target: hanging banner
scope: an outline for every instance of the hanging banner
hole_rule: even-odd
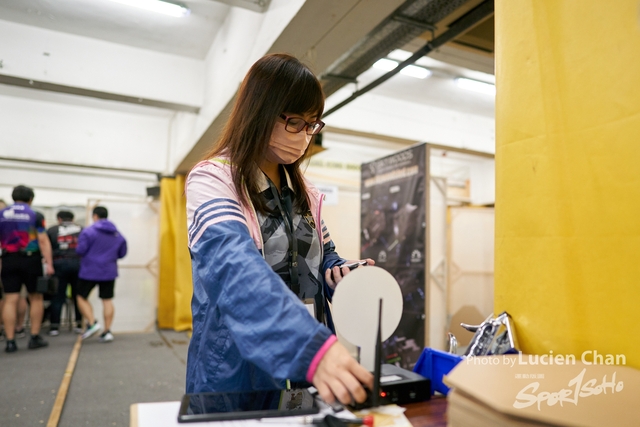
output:
[[[425,269],[426,197],[425,188],[427,144],[421,144],[380,159],[361,165],[361,258],[371,258],[376,261],[376,265],[390,272],[398,282],[402,290],[404,302],[402,319],[394,334],[383,345],[383,356],[386,363],[396,364],[406,369],[412,369],[424,347],[425,325]]]

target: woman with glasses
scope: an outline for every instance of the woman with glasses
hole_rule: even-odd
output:
[[[309,69],[294,57],[282,54],[264,56],[252,66],[239,89],[233,110],[218,142],[189,175],[186,187],[190,250],[192,261],[194,293],[192,301],[193,331],[187,362],[187,392],[232,391],[284,388],[288,381],[312,383],[326,401],[361,402],[367,397],[363,384],[372,389],[372,376],[356,362],[336,339],[327,304],[337,284],[349,271],[340,257],[321,218],[322,196],[314,186],[304,178],[300,169],[313,137],[321,131],[324,100],[320,83]]]

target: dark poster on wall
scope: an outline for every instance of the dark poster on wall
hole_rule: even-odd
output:
[[[383,344],[383,361],[409,369],[413,368],[424,346],[425,324],[425,247],[426,217],[425,212],[426,198],[425,187],[426,165],[426,144],[421,144],[383,158],[362,165],[361,196],[361,258],[371,258],[376,261],[376,265],[390,272],[398,282],[402,291],[404,302],[403,314],[399,325],[394,334]]]

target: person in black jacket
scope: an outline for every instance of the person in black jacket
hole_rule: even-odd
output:
[[[58,225],[49,228],[47,231],[48,236],[51,242],[55,274],[58,279],[58,290],[51,300],[50,313],[51,326],[48,335],[55,336],[59,335],[59,330],[62,307],[67,297],[67,286],[71,284],[72,295],[75,311],[76,333],[82,333],[82,315],[76,303],[78,275],[80,264],[80,256],[76,254],[76,250],[79,235],[82,230],[81,226],[73,222],[74,217],[73,212],[62,210],[57,213]]]

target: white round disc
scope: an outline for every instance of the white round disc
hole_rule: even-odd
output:
[[[335,326],[342,336],[354,345],[373,350],[375,344],[378,325],[379,299],[383,299],[381,330],[382,340],[389,338],[395,331],[401,319],[403,308],[403,299],[401,290],[395,278],[384,269],[373,266],[364,266],[353,270],[338,283],[332,299],[332,313]]]

